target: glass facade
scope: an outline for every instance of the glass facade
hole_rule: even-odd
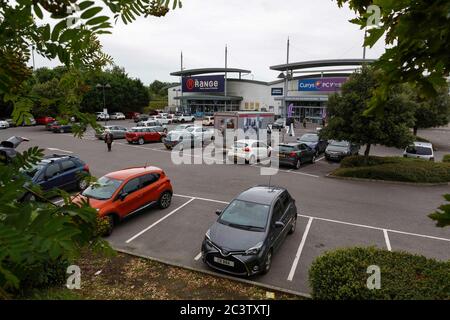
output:
[[[186,99],[188,100],[183,101],[183,107],[182,109],[184,113],[191,114],[196,115],[194,114],[201,115],[211,115],[216,112],[231,111],[240,111],[240,101],[231,100],[227,101],[217,100],[192,100]]]

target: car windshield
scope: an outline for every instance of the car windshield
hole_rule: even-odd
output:
[[[46,167],[44,163],[40,163],[33,165],[31,168],[27,169],[21,169],[20,171],[24,173],[31,178],[34,178],[38,172],[39,172]]]
[[[349,142],[345,141],[332,141],[330,144],[330,146],[343,147],[347,147],[349,146]]]
[[[231,226],[232,227],[248,229],[255,229],[260,231],[264,230],[267,224],[268,217],[269,213],[269,206],[241,200],[234,200],[225,210],[220,216],[219,223]]]
[[[419,155],[432,155],[432,149],[429,147],[415,146],[411,146],[407,148],[407,153]]]
[[[244,148],[248,146],[248,144],[243,142],[236,142],[234,145],[235,148]]]
[[[186,129],[188,132],[193,132],[195,129],[195,127],[190,127]]]
[[[82,194],[84,196],[95,199],[102,200],[110,199],[115,192],[120,186],[123,181],[121,180],[109,178],[105,176],[97,180],[97,183],[87,188]]]
[[[300,139],[301,141],[310,142],[318,142],[318,140],[319,140],[317,135],[315,134],[304,134]]]

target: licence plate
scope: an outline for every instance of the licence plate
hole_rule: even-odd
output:
[[[232,261],[227,260],[216,257],[214,257],[214,262],[224,265],[232,267],[234,267],[234,262]]]

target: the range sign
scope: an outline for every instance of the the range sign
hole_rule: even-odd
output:
[[[283,96],[283,88],[272,88],[271,91],[271,95],[274,96]]]
[[[299,80],[298,86],[298,90],[301,91],[332,92],[341,90],[342,84],[346,82],[348,78],[344,77],[326,77],[324,78],[317,78],[305,79]]]
[[[199,93],[200,92],[224,92],[225,82],[224,76],[207,76],[185,77],[182,80],[182,91],[185,92]]]

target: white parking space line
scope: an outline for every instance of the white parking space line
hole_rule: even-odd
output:
[[[336,220],[310,216],[297,214],[299,215],[298,216],[306,218],[313,218],[317,220],[335,223],[353,226],[383,231],[385,230],[390,232],[393,233],[408,235],[437,240],[443,241],[450,242],[450,239],[432,236],[420,234],[401,231],[392,229],[388,229],[377,227],[366,225],[347,222]]]
[[[73,152],[71,151],[61,149],[57,148],[47,148],[48,150],[53,151],[59,151],[64,153],[73,154]]]
[[[198,261],[201,257],[201,252],[193,259],[196,261]]]
[[[292,281],[298,264],[300,257],[306,241],[307,236],[309,232],[313,219],[311,216],[309,219],[305,230],[300,244],[297,252],[287,279],[288,281]]]
[[[388,251],[392,251],[392,249],[388,233],[387,229],[383,229],[383,232],[386,244]]]
[[[157,225],[184,207],[196,199],[194,198],[192,198],[182,205],[172,211],[160,219],[141,231],[126,241],[126,243],[129,243],[137,238]]]
[[[321,176],[310,174],[305,173],[298,171],[293,170],[289,171],[281,170],[279,171],[285,172],[301,175],[309,176],[310,177],[318,178]]]
[[[322,158],[316,159],[316,162],[320,161],[326,158],[324,157],[320,157]]]

